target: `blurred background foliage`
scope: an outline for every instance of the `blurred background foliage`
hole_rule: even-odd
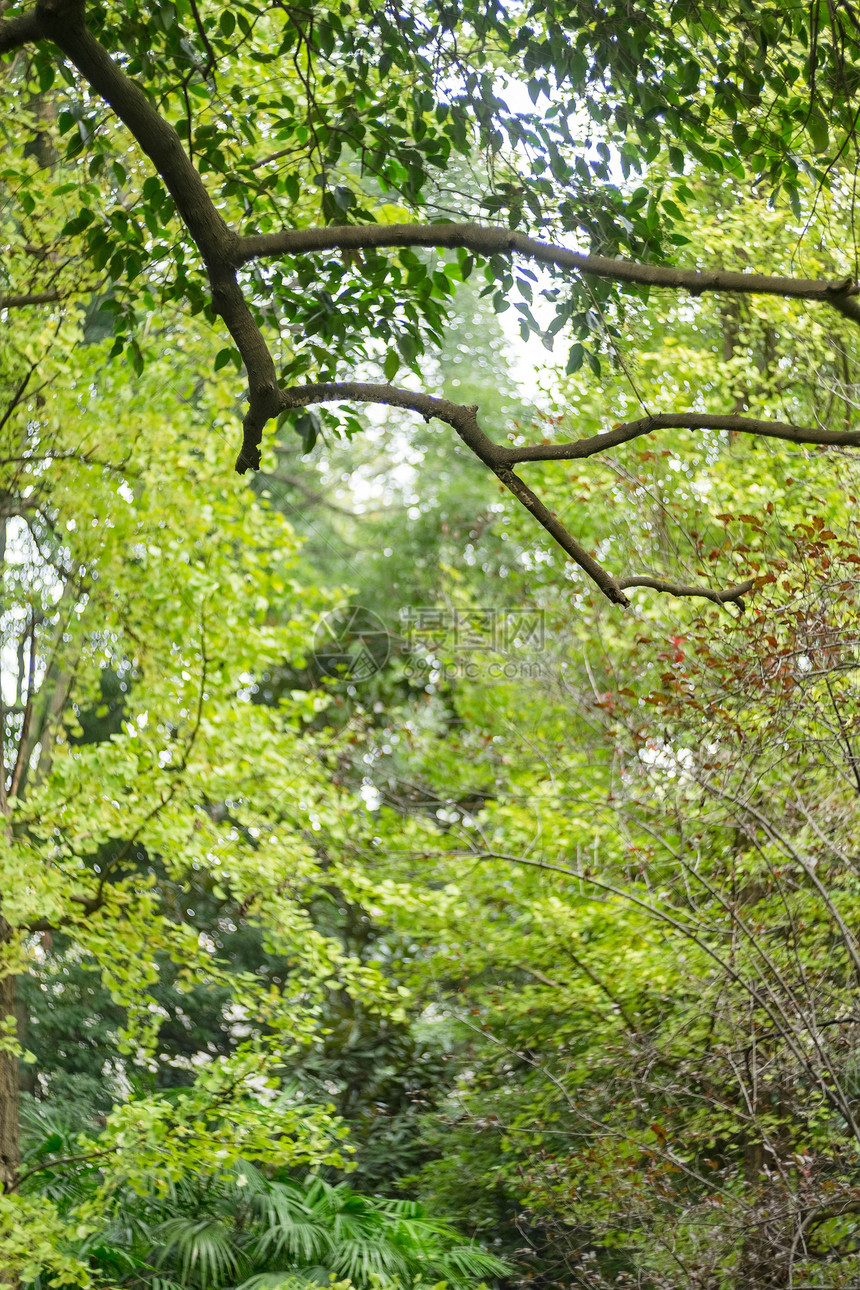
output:
[[[48,77],[45,51],[4,71],[17,93],[2,129],[15,163],[1,173],[5,295],[55,288],[64,299],[5,311],[0,335],[4,980],[17,979],[17,1041],[5,1030],[2,1050],[21,1087],[21,1159],[0,1206],[1,1281],[20,1286],[171,1290],[512,1286],[721,1290],[853,1286],[860,1276],[859,858],[857,454],[716,431],[659,431],[595,459],[523,467],[551,508],[607,566],[724,584],[756,577],[743,610],[635,592],[626,616],[605,604],[448,429],[386,410],[280,424],[263,470],[249,483],[228,473],[242,385],[205,309],[197,270],[176,247],[172,205],[100,109]],[[239,108],[199,96],[198,156],[224,153],[222,198],[241,219],[243,186],[258,182],[269,216],[342,218],[358,204],[384,222],[442,210],[452,191],[469,211],[572,227],[596,250],[691,256],[700,264],[838,279],[853,254],[853,177],[827,130],[848,130],[840,88],[853,85],[850,49],[823,43],[819,79],[798,107],[786,89],[802,11],[777,5],[758,24],[683,5],[647,87],[611,25],[582,25],[568,71],[595,112],[569,147],[592,167],[556,211],[536,179],[529,208],[484,123],[436,178],[409,171],[409,139],[379,140],[416,68],[405,61],[363,101],[381,157],[373,178],[342,148],[334,185],[316,184],[307,149],[265,183],[235,141]],[[836,429],[857,428],[858,345],[847,320],[775,298],[683,297],[652,289],[617,298],[580,284],[572,336],[552,344],[553,297],[523,336],[484,278],[456,257],[423,252],[407,264],[424,321],[401,328],[388,290],[337,258],[311,289],[292,264],[256,281],[254,306],[276,329],[287,374],[350,354],[370,379],[417,371],[428,389],[472,404],[498,442],[580,438],[653,410],[732,411]],[[389,657],[369,678],[324,676],[318,644],[328,614],[350,604],[377,615]],[[182,36],[166,10],[105,7],[99,19],[144,65],[146,31],[165,57],[149,70],[176,111]],[[493,8],[471,46],[497,75],[507,56]],[[420,102],[436,156],[456,146],[459,119]],[[700,88],[684,32],[698,31],[718,89]],[[555,7],[512,33],[533,56]],[[275,92],[261,62],[243,83],[249,105]],[[231,7],[218,21],[219,41],[250,40]],[[613,47],[615,82],[584,57]],[[301,100],[301,59],[277,93]],[[303,103],[275,105],[296,137]],[[540,144],[550,155],[562,125],[550,117]],[[643,100],[627,119],[619,86]],[[351,307],[370,339],[356,346]]]

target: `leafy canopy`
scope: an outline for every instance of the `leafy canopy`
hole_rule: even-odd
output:
[[[392,383],[400,368],[421,379],[426,345],[438,342],[456,284],[480,266],[497,309],[508,308],[513,292],[524,335],[573,332],[568,371],[621,356],[628,298],[656,287],[743,295],[760,292],[826,304],[855,322],[859,317],[850,253],[829,279],[722,269],[687,236],[687,177],[693,168],[759,185],[771,201],[787,200],[797,219],[809,219],[822,188],[851,205],[845,161],[853,155],[856,16],[851,5],[651,5],[443,5],[432,2],[402,10],[346,1],[310,11],[283,3],[90,5],[81,0],[11,4],[0,26],[0,51],[13,54],[6,75],[14,99],[6,132],[15,157],[4,179],[17,198],[8,227],[7,303],[37,303],[96,288],[115,331],[114,355],[127,348],[138,370],[144,359],[138,320],[168,299],[225,324],[231,340],[215,354],[215,366],[243,368],[249,391],[238,470],[258,468],[264,426],[274,416],[291,420],[310,449],[322,422],[310,404],[377,402],[443,419],[611,601],[624,606],[633,587],[737,602],[755,586],[755,577],[729,587],[608,571],[512,469],[518,464],[591,456],[659,428],[728,429],[804,443],[856,444],[856,433],[750,416],[733,406],[706,414],[694,404],[671,414],[643,405],[643,416],[573,444],[500,444],[484,431],[475,408]],[[343,405],[333,422],[351,434],[360,424]],[[69,247],[83,250],[87,269],[67,267]]]

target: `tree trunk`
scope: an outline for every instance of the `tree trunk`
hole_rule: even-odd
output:
[[[19,1062],[15,1055],[0,1050],[0,1192],[6,1192],[16,1189],[20,1170],[19,1116]],[[17,1018],[16,1001],[16,977],[11,973],[0,978],[0,1021],[10,1016]],[[18,1274],[0,1267],[0,1286],[7,1290],[20,1290],[21,1283]],[[0,914],[0,952],[10,939],[10,927]]]
[[[7,1192],[14,1189],[17,1183],[20,1163],[19,1130],[19,1073],[17,1056],[0,1050],[0,1190]],[[16,979],[14,975],[7,975],[0,978],[0,1018],[17,1017],[16,1006]],[[0,948],[9,940],[8,924],[0,916]]]

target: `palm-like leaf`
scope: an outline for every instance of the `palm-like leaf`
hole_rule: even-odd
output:
[[[174,1262],[180,1280],[190,1285],[202,1287],[206,1290],[216,1290],[235,1279],[240,1269],[241,1255],[234,1242],[234,1234],[219,1221],[210,1217],[199,1219],[181,1216],[164,1222],[158,1231],[158,1245],[154,1253],[154,1261],[162,1266],[169,1261]]]
[[[434,1271],[451,1284],[461,1286],[480,1280],[498,1278],[510,1272],[510,1266],[478,1245],[469,1244],[452,1247],[442,1252],[433,1262]]]
[[[303,1185],[295,1183],[273,1183],[255,1197],[254,1210],[264,1229],[252,1246],[253,1258],[284,1260],[283,1267],[303,1282],[325,1285],[332,1276],[349,1279],[355,1286],[405,1284],[430,1275],[461,1287],[476,1280],[504,1275],[508,1270],[507,1265],[477,1245],[463,1243],[460,1234],[447,1224],[429,1219],[420,1204],[414,1201],[368,1197],[352,1191],[345,1182],[334,1185],[313,1177]]]
[[[407,1218],[422,1218],[425,1212],[423,1206],[417,1201],[399,1198],[380,1198],[375,1200],[376,1207],[384,1213]]]
[[[458,1290],[508,1273],[508,1265],[479,1246],[466,1243],[450,1225],[431,1219],[416,1201],[371,1197],[353,1191],[345,1181],[334,1185],[312,1175],[303,1181],[271,1181],[251,1163],[243,1162],[230,1171],[204,1177],[189,1175],[163,1193],[122,1197],[102,1230],[83,1239],[77,1252],[96,1269],[140,1290],[266,1290],[313,1290],[328,1286],[333,1278],[348,1279],[357,1290],[411,1285],[419,1281],[444,1280]],[[98,1173],[89,1167],[72,1184],[65,1207],[72,1207],[97,1183]],[[58,1126],[41,1123],[32,1143],[33,1152],[56,1151]],[[48,1187],[56,1180],[51,1173],[45,1180]]]
[[[292,1273],[261,1273],[253,1275],[234,1290],[299,1290],[299,1287],[304,1287],[307,1283],[303,1278]]]
[[[240,1159],[229,1175],[234,1188],[242,1191],[249,1197],[267,1192],[271,1184],[264,1174],[250,1162]]]
[[[96,1167],[94,1162],[75,1159],[71,1167],[67,1157],[86,1156],[86,1150],[82,1150],[80,1128],[62,1111],[26,1101],[22,1107],[21,1120],[21,1149],[22,1173],[31,1175],[32,1181],[26,1190],[38,1189],[41,1194],[50,1198],[62,1212],[82,1200],[88,1189],[88,1182]],[[63,1160],[63,1164],[54,1168],[51,1162],[55,1159]]]
[[[365,1285],[375,1280],[383,1283],[409,1278],[410,1269],[408,1261],[393,1243],[383,1238],[379,1240],[358,1237],[338,1243],[330,1261],[331,1270],[339,1277],[350,1280],[357,1285]]]
[[[334,1237],[323,1216],[301,1201],[301,1191],[288,1185],[275,1183],[253,1198],[255,1215],[264,1228],[251,1247],[256,1258],[274,1254],[298,1266],[316,1263],[332,1249]]]

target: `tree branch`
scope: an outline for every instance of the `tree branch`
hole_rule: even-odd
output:
[[[782,422],[732,415],[681,413],[652,414],[633,422],[616,425],[611,431],[566,444],[554,444],[497,449],[508,462],[568,460],[586,458],[613,448],[659,429],[722,430],[775,438],[795,443],[835,446],[860,446],[860,431],[832,431],[815,428],[805,428]]]
[[[221,315],[245,363],[250,387],[249,408],[244,421],[245,439],[259,442],[263,426],[278,410],[277,382],[273,360],[236,278],[234,268],[236,235],[224,222],[174,128],[159,113],[141,89],[122,71],[84,23],[82,0],[38,0],[39,34],[50,38],[74,64],[91,87],[113,108],[161,175],[203,259],[210,280],[213,312]]]
[[[510,462],[519,460],[519,450],[502,447],[494,443],[481,428],[477,419],[478,406],[459,405],[449,400],[389,385],[357,382],[331,382],[287,388],[280,391],[280,403],[283,410],[325,402],[345,400],[401,407],[417,412],[427,421],[432,417],[443,421],[452,427],[470,450],[486,465],[612,602],[628,608],[630,602],[623,593],[626,588],[647,587],[679,596],[704,598],[719,604],[735,601],[743,608],[742,597],[754,587],[753,579],[723,590],[671,582],[648,575],[617,579],[607,572],[576,540],[520,477],[510,469]],[[241,455],[236,470],[243,469]],[[580,441],[588,445],[595,440]]]
[[[483,256],[517,254],[545,264],[619,282],[672,289],[685,289],[695,295],[710,292],[737,294],[765,294],[827,303],[854,321],[860,322],[860,286],[849,277],[829,282],[723,270],[701,271],[586,254],[544,242],[507,228],[468,223],[433,224],[357,225],[313,228],[242,237],[236,240],[237,257],[233,262],[236,267],[258,258],[332,250],[407,247],[464,248]]]
[[[112,1154],[116,1151],[115,1147],[70,1155],[50,1160],[40,1164],[19,1175],[15,1182],[14,1190],[18,1189],[22,1183],[38,1173],[72,1163],[87,1162],[102,1158],[107,1155]]]
[[[725,957],[710,944],[700,929],[674,915],[685,916],[684,912],[671,905],[664,908],[585,871],[530,857],[492,851],[472,849],[461,853],[448,852],[450,858],[462,857],[471,861],[495,859],[560,874],[587,884],[634,906],[675,930],[695,944],[725,972],[767,1016],[777,1034],[781,1036],[797,1061],[817,1085],[824,1101],[845,1118],[854,1141],[860,1144],[860,1129],[851,1104],[844,1096],[827,1063],[819,1067],[806,1049],[803,1029],[797,1030],[794,1017],[783,1011],[778,998],[771,998],[735,968],[731,957]],[[815,1030],[806,1022],[806,1035]],[[780,1011],[785,1020],[784,1026],[779,1017]],[[799,1019],[803,1023],[802,1012]]]
[[[37,12],[34,8],[14,18],[0,20],[0,55],[16,50],[26,44],[40,39],[43,33]]]
[[[499,449],[480,427],[477,420],[477,406],[458,405],[449,400],[414,392],[389,385],[355,382],[333,382],[295,387],[281,391],[281,405],[284,409],[343,399],[402,407],[418,412],[426,420],[435,417],[449,424],[471,450],[500,480],[534,516],[562,548],[588,575],[611,601],[626,607],[630,604],[613,579],[572,536],[523,481],[510,470]],[[236,467],[242,473],[242,455]]]
[[[447,399],[386,384],[348,381],[344,382],[329,382],[290,387],[279,391],[280,411],[321,403],[344,400],[394,406],[417,412],[426,422],[435,417],[451,425],[471,450],[491,468],[503,463],[497,446],[484,432],[477,422],[477,406],[460,405]]]
[[[0,309],[39,305],[58,301],[63,298],[63,294],[57,289],[42,292],[26,293],[15,295],[0,295]]]
[[[517,462],[585,457],[658,428],[728,428],[806,443],[859,445],[860,437],[852,432],[815,431],[747,418],[664,414],[626,425],[574,444],[520,449],[496,446],[478,425],[476,408],[387,386],[346,381],[279,390],[273,358],[237,279],[237,269],[260,257],[367,248],[403,247],[465,248],[484,257],[516,254],[559,269],[629,284],[687,290],[697,295],[707,291],[778,296],[827,303],[852,320],[860,322],[859,287],[850,277],[828,282],[719,270],[701,271],[584,254],[499,227],[468,223],[410,224],[322,227],[242,237],[226,224],[177,133],[86,27],[83,0],[37,0],[36,8],[18,18],[0,21],[0,54],[31,40],[51,39],[92,88],[116,112],[163,179],[204,262],[210,282],[213,312],[221,315],[244,362],[249,384],[249,402],[243,425],[243,444],[235,467],[239,473],[259,468],[262,429],[281,410],[333,399],[353,399],[404,407],[446,422],[614,604],[629,605],[623,588],[641,586],[678,595],[702,596],[717,603],[739,602],[752,583],[723,590],[688,586],[645,575],[619,581],[600,566],[510,467]],[[11,302],[24,297],[0,297]]]
[[[749,579],[738,585],[722,590],[700,586],[680,584],[648,575],[638,575],[618,579],[618,586],[622,589],[645,587],[678,597],[696,597],[708,599],[718,604],[736,602],[743,611],[744,605],[742,597],[749,593],[755,586],[755,579]]]
[[[494,469],[497,476],[563,549],[597,585],[606,597],[613,603],[628,607],[630,603],[616,580],[572,537],[558,520],[545,506],[525,483],[507,467],[497,465]]]

